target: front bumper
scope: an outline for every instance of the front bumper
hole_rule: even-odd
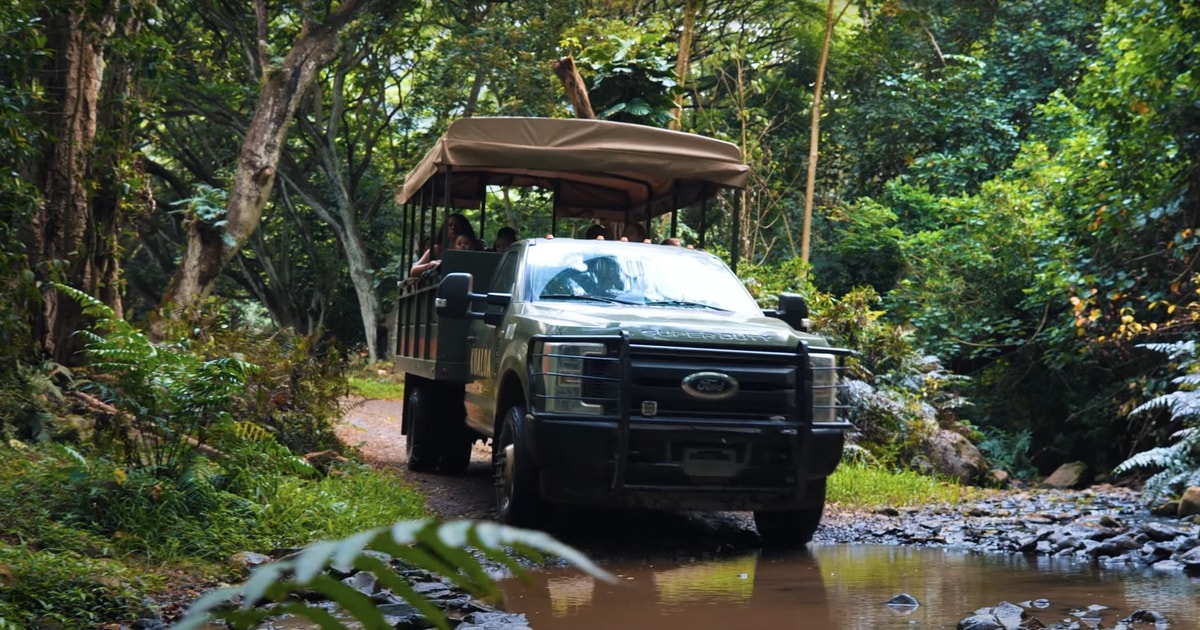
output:
[[[694,421],[631,418],[627,421],[569,418],[530,414],[526,416],[526,430],[531,453],[541,472],[541,492],[548,501],[565,504],[703,511],[734,510],[787,510],[819,507],[824,494],[814,499],[807,492],[810,482],[826,478],[840,461],[846,426],[839,424],[809,428],[782,421],[723,423],[701,418]]]

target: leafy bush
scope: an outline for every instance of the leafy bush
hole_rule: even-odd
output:
[[[31,446],[15,441],[0,447],[0,547],[0,582],[18,571],[40,572],[49,581],[30,581],[55,597],[45,596],[39,601],[52,603],[53,612],[25,595],[37,592],[30,587],[15,595],[0,588],[0,618],[29,627],[28,620],[49,615],[67,627],[92,627],[96,622],[135,618],[143,592],[154,592],[163,563],[200,569],[202,573],[229,579],[226,559],[238,551],[267,551],[301,546],[315,539],[332,538],[428,514],[419,495],[396,479],[356,464],[341,464],[322,477],[296,478],[271,465],[272,480],[245,486],[259,491],[242,497],[229,491],[229,473],[220,463],[199,459],[176,480],[155,477],[150,469],[124,469],[108,458],[85,458],[79,451],[49,442]],[[100,601],[77,594],[89,580],[111,581],[93,590]],[[61,587],[50,578],[63,580]]]
[[[137,618],[144,607],[143,602],[147,591],[155,585],[146,581],[148,577],[135,574],[116,560],[101,558],[89,558],[73,551],[33,550],[26,547],[10,548],[0,546],[0,570],[8,575],[8,583],[4,591],[3,605],[0,609],[0,619],[15,623],[19,627],[49,627],[47,623],[57,623],[64,627],[93,627],[110,620]]]
[[[968,379],[946,369],[937,357],[923,354],[916,349],[910,329],[886,321],[878,309],[881,299],[872,287],[859,287],[838,298],[817,290],[806,280],[802,263],[795,259],[776,265],[749,266],[742,274],[751,293],[765,307],[774,306],[774,295],[784,292],[799,293],[809,302],[814,332],[827,336],[833,344],[845,346],[856,352],[851,359],[847,385],[852,420],[858,430],[852,437],[854,443],[868,452],[873,460],[884,466],[907,466],[918,456],[925,437],[939,428],[948,428],[976,438],[971,429],[959,420],[956,411],[969,403],[959,392]]]
[[[984,437],[977,445],[980,451],[994,467],[1008,472],[1015,477],[1027,479],[1035,477],[1038,472],[1031,459],[1029,452],[1032,444],[1032,435],[1029,430],[1019,430],[1010,433],[994,428],[980,430]]]
[[[70,467],[70,498],[57,518],[77,529],[92,531],[112,539],[111,545],[120,551],[136,553],[154,561],[172,561],[187,558],[221,561],[240,550],[268,551],[302,545],[318,538],[342,536],[368,527],[424,515],[426,510],[418,495],[392,478],[355,464],[342,465],[321,478],[313,472],[307,479],[287,471],[283,464],[267,464],[253,468],[235,457],[222,463],[198,458],[174,480],[156,476],[146,469],[124,471],[107,460],[95,459]],[[263,454],[261,447],[243,449],[248,453]]]
[[[234,357],[205,358],[192,352],[185,341],[155,342],[100,301],[83,292],[65,285],[58,285],[59,290],[79,301],[85,314],[96,319],[96,328],[105,334],[85,330],[78,332],[85,340],[85,350],[93,379],[85,388],[115,409],[107,435],[113,445],[123,453],[126,465],[132,468],[152,468],[161,476],[177,475],[191,459],[196,449],[204,446],[207,436],[221,424],[232,422],[232,400],[245,389],[248,376],[257,369],[254,365]]]
[[[1174,391],[1155,397],[1134,409],[1133,414],[1147,414],[1165,411],[1169,413],[1172,421],[1181,425],[1172,437],[1175,441],[1167,446],[1156,447],[1138,453],[1118,465],[1113,472],[1118,475],[1141,469],[1157,470],[1144,484],[1143,499],[1150,503],[1166,493],[1177,493],[1188,486],[1200,485],[1200,360],[1196,353],[1195,340],[1170,343],[1145,344],[1141,346],[1167,355],[1170,361],[1176,364],[1179,375],[1172,381],[1178,387]]]

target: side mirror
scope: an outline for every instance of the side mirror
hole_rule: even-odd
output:
[[[778,297],[778,307],[775,312],[774,316],[789,324],[795,330],[805,332],[810,331],[811,323],[809,317],[809,309],[807,303],[803,297],[797,294],[787,293],[781,293]]]
[[[454,318],[464,318],[472,315],[469,308],[471,301],[486,297],[473,293],[473,276],[468,273],[450,273],[442,279],[439,285],[435,302],[436,313],[441,317]]]
[[[488,307],[481,317],[486,324],[493,326],[499,325],[504,318],[505,312],[512,299],[512,293],[488,293],[484,298]],[[494,306],[500,308],[490,308]]]
[[[495,326],[501,322],[504,316],[504,310],[511,301],[513,295],[498,293],[478,294],[473,292],[473,274],[457,272],[444,277],[439,285],[435,303],[435,307],[439,317],[481,319],[487,324]],[[472,302],[485,302],[489,307],[494,306],[501,307],[497,309],[489,308],[485,311],[473,311],[470,307]]]

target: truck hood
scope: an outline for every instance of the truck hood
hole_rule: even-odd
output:
[[[538,334],[561,335],[616,334],[624,330],[634,341],[701,345],[716,344],[745,344],[793,347],[802,340],[814,345],[826,345],[820,337],[796,331],[783,321],[762,315],[757,316],[698,308],[647,306],[604,305],[585,303],[554,304],[540,303],[520,304],[517,316],[530,324]]]

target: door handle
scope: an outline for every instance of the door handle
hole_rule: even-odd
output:
[[[473,335],[465,337],[468,344],[473,344],[477,341],[477,337]]]

